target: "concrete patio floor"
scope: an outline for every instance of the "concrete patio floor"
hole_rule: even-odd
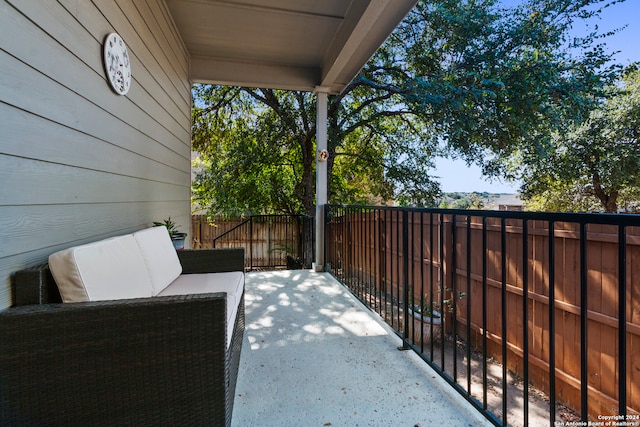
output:
[[[262,426],[478,426],[492,425],[411,351],[398,351],[402,341],[382,322],[356,299],[328,273],[317,273],[306,270],[255,272],[246,274],[246,329],[240,365],[232,422],[235,427]]]

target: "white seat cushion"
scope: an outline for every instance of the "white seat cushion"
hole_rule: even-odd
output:
[[[237,313],[242,294],[244,290],[244,273],[239,271],[233,272],[210,273],[200,274],[185,274],[181,275],[171,284],[158,294],[158,296],[183,295],[192,294],[222,292],[227,293],[227,347],[230,345]]]
[[[151,281],[141,253],[136,242],[130,234],[70,248],[53,254],[49,257],[49,264],[51,272],[58,286],[63,302],[69,302],[94,301],[146,297],[152,297]]]
[[[154,296],[163,290],[179,276],[182,272],[182,267],[166,227],[162,226],[158,226],[142,230],[133,234],[133,236],[139,247],[145,263],[147,267],[152,286],[152,291]]]

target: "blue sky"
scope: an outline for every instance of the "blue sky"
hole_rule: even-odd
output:
[[[607,39],[606,43],[611,51],[621,51],[616,56],[617,61],[625,66],[634,61],[640,61],[640,0],[626,0],[626,2],[605,9],[598,20],[593,23],[598,25],[600,32],[607,32],[628,25],[625,29]],[[496,180],[490,181],[486,180],[481,176],[480,169],[476,167],[467,167],[464,161],[455,161],[447,159],[437,159],[436,164],[436,170],[431,173],[440,177],[440,181],[443,191],[448,192],[473,192],[471,191],[502,193],[517,193],[518,185]],[[516,0],[509,3],[518,3]]]

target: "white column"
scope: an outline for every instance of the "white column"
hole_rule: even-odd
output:
[[[324,206],[328,200],[327,156],[327,131],[328,123],[327,119],[328,97],[328,88],[316,87],[316,100],[317,106],[316,129],[316,142],[317,146],[316,155],[316,257],[313,267],[315,271],[323,271],[325,262],[325,239]]]

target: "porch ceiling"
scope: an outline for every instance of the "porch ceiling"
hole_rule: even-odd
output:
[[[338,93],[352,80],[366,62],[417,2],[416,0],[165,0],[191,57],[190,77],[193,82],[312,91],[318,86],[326,88],[331,92]]]

